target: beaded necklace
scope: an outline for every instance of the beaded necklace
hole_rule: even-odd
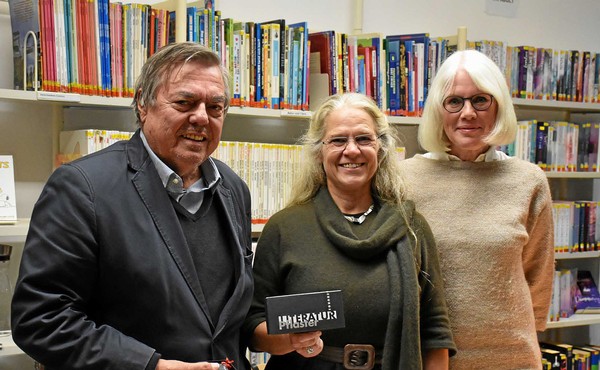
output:
[[[353,223],[360,224],[362,224],[368,215],[372,212],[374,208],[374,204],[372,204],[363,214],[359,216],[344,214],[343,215],[347,220]]]

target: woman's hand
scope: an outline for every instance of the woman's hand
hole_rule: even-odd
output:
[[[317,356],[322,350],[324,345],[322,339],[320,338],[322,333],[321,331],[312,331],[314,332],[294,333],[289,334],[290,343],[293,349],[298,353],[304,357],[309,358]]]

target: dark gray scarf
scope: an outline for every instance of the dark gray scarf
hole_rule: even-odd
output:
[[[420,342],[420,289],[417,275],[420,264],[420,254],[413,252],[414,241],[403,216],[397,206],[382,203],[372,222],[366,239],[359,240],[353,232],[349,223],[342,215],[325,186],[319,190],[314,200],[318,222],[332,244],[354,260],[369,260],[385,253],[390,280],[390,307],[382,360],[382,370],[422,369]],[[412,220],[415,204],[407,201],[404,205],[404,212],[408,220]]]

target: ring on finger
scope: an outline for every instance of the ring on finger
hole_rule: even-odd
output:
[[[310,354],[314,353],[314,348],[312,346],[308,346],[307,348],[306,346],[306,351],[309,355]]]

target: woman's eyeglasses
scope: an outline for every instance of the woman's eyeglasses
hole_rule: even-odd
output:
[[[443,101],[443,106],[445,110],[451,113],[456,113],[462,110],[464,106],[466,100],[469,100],[474,110],[480,111],[484,111],[488,109],[491,105],[493,100],[493,96],[489,94],[477,94],[470,97],[465,98],[458,96],[450,96],[446,97]]]
[[[374,147],[376,142],[379,137],[374,135],[357,135],[359,136],[351,137],[340,136],[338,137],[332,137],[322,142],[322,144],[331,146],[338,150],[344,150],[347,146],[349,142],[354,141],[357,147],[361,148]]]

